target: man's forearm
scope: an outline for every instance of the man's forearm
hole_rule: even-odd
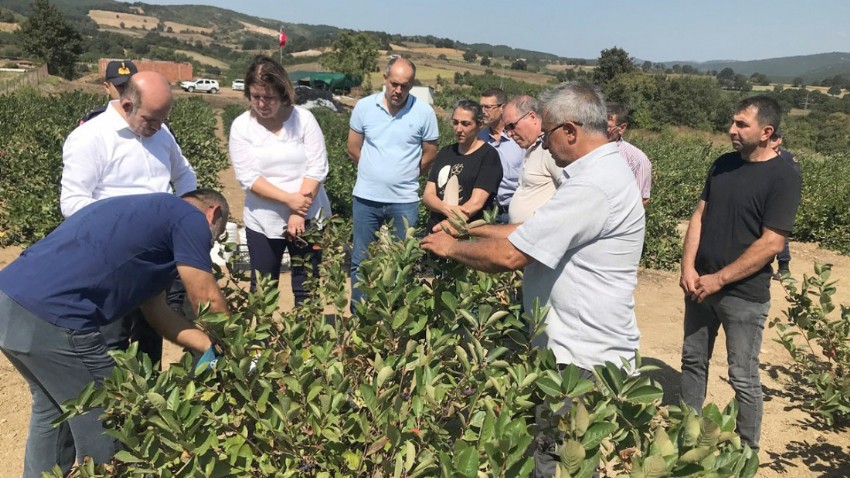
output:
[[[521,255],[506,239],[484,239],[468,241],[456,241],[449,251],[446,257],[477,270],[494,273],[503,272],[519,269],[522,265],[517,266],[520,262],[519,258],[513,256],[515,252]]]
[[[723,268],[716,273],[719,277],[722,284],[724,285],[735,282],[750,276],[757,272],[772,260],[775,255],[779,253],[784,245],[784,236],[781,241],[763,236],[757,240],[746,249],[743,254],[734,261]]]
[[[696,255],[698,250],[701,233],[701,218],[696,218],[692,217],[687,230],[683,244],[682,268],[689,267],[694,267]]]
[[[201,330],[195,327],[193,323],[181,316],[166,305],[164,294],[161,294],[141,307],[147,321],[158,334],[177,345],[200,352],[207,350],[212,344],[211,339]]]
[[[503,224],[495,225],[491,224],[469,229],[469,232],[471,236],[484,239],[506,239],[520,224]]]

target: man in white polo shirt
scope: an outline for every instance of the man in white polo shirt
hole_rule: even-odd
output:
[[[419,198],[419,175],[427,175],[437,151],[438,128],[435,110],[409,93],[415,82],[415,65],[407,59],[396,56],[389,60],[384,77],[385,90],[359,100],[351,115],[347,147],[347,153],[357,168],[357,178],[353,193],[353,247],[351,263],[352,310],[363,294],[356,288],[359,264],[365,258],[368,245],[375,239],[375,234],[383,225],[392,221],[397,238],[404,238],[404,220],[412,227],[417,225]]]
[[[196,175],[168,129],[163,127],[172,106],[171,86],[161,74],[149,70],[133,74],[127,81],[119,98],[108,103],[105,111],[76,128],[67,138],[63,147],[63,170],[61,184],[60,206],[64,217],[69,217],[88,205],[100,200],[124,195],[171,192],[181,195],[197,189]],[[121,320],[116,321],[101,330],[110,349],[125,349],[131,340],[139,341],[139,351],[148,355],[154,363],[161,360],[162,340],[145,320],[140,311],[136,310]],[[174,285],[178,292],[169,291],[169,305],[178,310],[185,294],[181,285]]]
[[[548,307],[545,335],[539,344],[552,350],[559,365],[575,364],[583,377],[590,377],[592,368],[609,361],[619,365],[622,359],[632,361],[639,344],[639,333],[634,312],[634,294],[645,229],[644,209],[634,177],[614,144],[607,143],[606,108],[601,94],[590,85],[569,82],[543,95],[543,147],[549,150],[558,165],[564,167],[564,179],[552,198],[542,206],[523,224],[485,226],[475,233],[484,239],[460,241],[441,231],[422,239],[423,248],[441,257],[452,259],[482,271],[493,272],[523,269],[523,303],[528,312],[538,300],[541,307]],[[535,476],[553,476],[559,459],[557,445],[552,440],[540,439],[535,450]]]

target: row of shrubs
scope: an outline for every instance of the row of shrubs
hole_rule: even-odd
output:
[[[26,89],[10,95],[0,95],[0,189],[0,245],[20,244],[25,246],[48,234],[62,219],[59,207],[60,181],[62,169],[62,146],[69,133],[78,125],[80,117],[104,100],[101,96],[76,92],[47,97],[34,90]],[[170,125],[184,153],[195,169],[200,187],[220,188],[218,173],[228,165],[228,158],[216,136],[216,120],[214,110],[202,98],[177,99],[170,116]]]
[[[23,91],[7,96],[0,96],[0,137],[4,138],[0,153],[0,244],[28,244],[44,236],[61,220],[58,203],[62,143],[83,113],[101,101],[97,96],[80,93],[69,93],[54,97],[42,96],[33,91]],[[674,270],[681,257],[680,223],[688,218],[699,196],[706,173],[712,161],[729,148],[714,146],[705,139],[685,136],[666,130],[656,137],[636,137],[633,142],[647,153],[653,163],[653,181],[652,200],[647,210],[647,231],[643,267]],[[798,150],[803,174],[803,200],[799,210],[794,239],[814,242],[843,253],[850,253],[850,188],[846,187],[844,178],[850,177],[850,153],[828,156]],[[213,109],[200,98],[176,100],[170,124],[185,154],[198,172],[200,186],[219,188],[218,173],[227,166],[227,153],[215,136],[216,118]],[[346,154],[348,114],[319,109],[314,112],[324,131],[331,169],[326,184],[334,213],[343,218],[350,218],[351,196],[357,173]],[[229,106],[222,113],[226,132],[233,119],[245,109],[241,106]],[[453,142],[450,124],[441,120],[440,147]]]

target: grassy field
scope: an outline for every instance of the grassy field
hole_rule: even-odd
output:
[[[494,68],[490,66],[485,67],[477,63],[469,63],[464,61],[440,60],[434,57],[420,58],[412,58],[417,67],[416,78],[425,86],[436,86],[438,74],[442,79],[452,82],[456,73],[463,73],[467,71],[474,75],[483,75],[487,69],[491,70],[495,75],[540,85],[551,84],[554,80],[553,76],[540,73],[516,70],[505,68]],[[372,84],[376,85],[382,82],[383,70],[371,74]],[[418,53],[422,53],[421,50],[414,50]]]
[[[123,22],[123,28],[130,29],[134,27],[149,29],[159,24],[159,19],[155,17],[137,14],[122,13],[100,10],[89,10],[89,17],[101,27],[120,27]],[[163,22],[164,28],[172,28],[173,32],[180,32],[187,31],[207,34],[212,33],[213,29],[204,27],[196,26],[168,21]]]
[[[151,28],[158,25],[159,21],[156,17],[126,13],[119,13],[101,10],[89,10],[89,17],[99,26],[120,27],[123,22],[123,28]]]
[[[230,65],[224,62],[211,57],[207,56],[194,52],[186,50],[175,50],[176,53],[184,54],[197,61],[201,63],[223,69],[229,69]]]
[[[773,91],[778,84],[771,84],[769,85],[753,85],[753,91],[759,92],[766,91]],[[819,86],[807,85],[806,89],[810,91],[818,91],[824,94],[828,94],[829,87],[823,86]],[[782,84],[783,89],[794,89],[798,87],[796,87],[790,84]],[[841,98],[847,94],[847,90],[842,90],[840,94],[836,97]]]

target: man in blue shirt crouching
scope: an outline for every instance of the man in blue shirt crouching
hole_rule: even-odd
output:
[[[157,333],[179,345],[204,354],[202,360],[212,358],[212,340],[203,332],[166,305],[165,290],[177,273],[182,278],[193,307],[209,302],[211,312],[228,313],[228,307],[213,275],[210,253],[213,239],[223,233],[230,208],[222,194],[209,190],[196,190],[179,197],[164,193],[122,196],[95,202],[70,217],[50,234],[23,252],[20,257],[0,271],[0,349],[28,383],[32,397],[32,410],[24,464],[24,477],[39,477],[57,464],[66,475],[76,461],[88,456],[98,463],[109,461],[117,450],[118,442],[105,433],[98,409],[55,427],[51,423],[62,415],[60,404],[77,396],[92,380],[98,385],[111,374],[114,364],[99,328],[139,306]]]

